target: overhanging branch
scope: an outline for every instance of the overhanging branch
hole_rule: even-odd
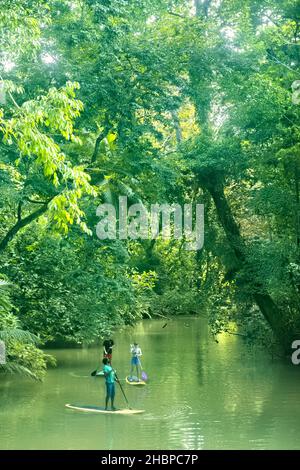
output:
[[[20,204],[19,202],[18,211],[18,220],[16,224],[10,229],[0,243],[0,251],[2,251],[6,248],[8,244],[15,236],[21,229],[28,225],[33,221],[37,219],[47,211],[49,202],[54,198],[51,198],[47,203],[43,204],[43,206],[38,209],[22,219],[21,217],[21,213],[19,213],[20,208]]]

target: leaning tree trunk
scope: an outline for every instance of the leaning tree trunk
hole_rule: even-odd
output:
[[[234,252],[237,260],[238,268],[241,269],[247,261],[245,244],[224,193],[224,189],[222,183],[216,184],[206,181],[201,181],[201,186],[206,188],[212,196],[216,209],[219,220],[225,232],[230,246]],[[291,343],[293,339],[293,333],[286,323],[286,316],[277,306],[262,284],[256,284],[254,287],[253,297],[264,317],[270,326],[277,339],[286,353],[290,353]]]

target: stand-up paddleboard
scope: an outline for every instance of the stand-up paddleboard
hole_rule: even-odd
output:
[[[144,413],[145,410],[125,409],[116,409],[115,411],[109,410],[107,410],[103,407],[91,405],[84,405],[66,404],[65,407],[79,411],[88,412],[100,413],[109,414],[121,414],[125,415],[136,414]]]
[[[134,376],[127,376],[126,379],[126,383],[130,385],[134,385],[141,386],[146,385],[146,382]]]

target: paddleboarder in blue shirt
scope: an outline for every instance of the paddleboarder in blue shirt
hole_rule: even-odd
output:
[[[114,411],[117,409],[114,407],[115,389],[115,381],[116,379],[114,369],[110,366],[108,358],[104,358],[102,362],[103,362],[103,370],[105,378],[106,384],[106,393],[105,410],[109,409],[108,408],[108,403],[110,399],[111,401],[111,410]]]

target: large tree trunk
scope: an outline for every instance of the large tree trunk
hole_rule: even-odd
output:
[[[227,200],[224,193],[224,189],[222,184],[214,184],[209,181],[202,181],[201,186],[206,188],[213,198],[219,220],[226,234],[229,244],[234,252],[237,260],[237,265],[241,269],[247,261],[245,245],[238,226],[234,218]],[[264,317],[269,324],[276,337],[287,354],[291,352],[291,343],[293,339],[293,333],[287,324],[285,315],[277,306],[262,284],[257,284],[253,286],[253,298],[258,306]]]
[[[208,12],[211,2],[211,0],[194,0],[194,3],[196,12],[196,16],[200,17],[201,16],[207,17],[208,16]]]

